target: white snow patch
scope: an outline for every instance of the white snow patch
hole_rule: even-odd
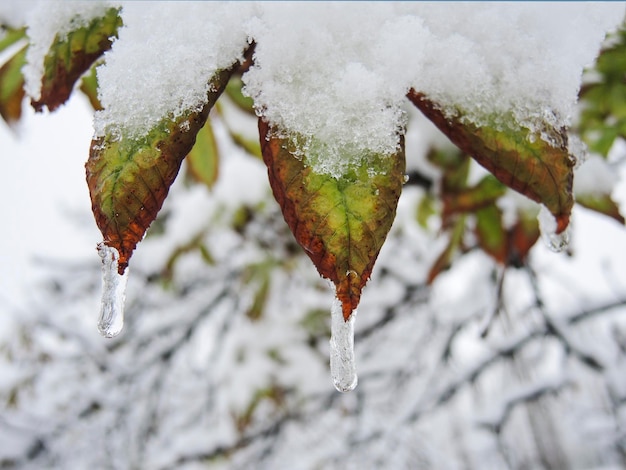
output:
[[[253,12],[252,4],[244,2],[185,2],[129,2],[124,4],[122,12],[124,27],[120,28],[118,39],[105,55],[106,63],[98,68],[99,96],[105,110],[97,113],[94,124],[96,135],[103,135],[108,132],[133,137],[144,135],[166,116],[177,117],[190,110],[199,110],[206,103],[209,81],[215,72],[229,67],[240,58],[248,43],[248,38],[243,25]]]

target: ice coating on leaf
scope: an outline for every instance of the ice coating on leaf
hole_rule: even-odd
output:
[[[330,351],[330,369],[333,382],[336,389],[341,392],[348,392],[353,390],[357,386],[358,380],[356,369],[354,350],[354,324],[357,313],[355,309],[348,320],[344,320],[341,302],[335,297],[331,309],[331,328]]]
[[[122,275],[118,274],[118,268],[119,252],[114,248],[108,246],[103,242],[98,245],[98,253],[102,260],[102,298],[101,309],[98,324],[98,330],[104,337],[111,338],[116,336],[122,331],[124,320],[124,310],[125,294],[128,275],[128,267]]]
[[[279,2],[262,4],[260,15],[251,21],[249,30],[256,43],[255,64],[245,76],[246,90],[254,99],[258,112],[278,127],[324,143],[324,158],[310,163],[316,172],[339,176],[351,165],[356,164],[365,149],[381,154],[392,154],[398,145],[397,132],[404,122],[404,96],[411,87],[443,106],[447,115],[462,111],[466,119],[478,124],[488,115],[507,113],[534,130],[545,120],[557,129],[567,124],[576,100],[583,68],[592,62],[607,31],[615,27],[623,19],[624,5],[607,4],[455,3],[382,2],[358,3]]]
[[[562,252],[568,247],[570,239],[570,226],[569,226],[559,233],[557,233],[557,221],[547,208],[543,204],[538,215],[539,226],[542,238],[549,249],[555,252]]]
[[[29,45],[27,52],[27,62],[23,69],[26,93],[35,101],[41,98],[41,82],[44,69],[44,59],[57,34],[61,37],[71,31],[87,25],[93,19],[104,15],[109,8],[119,5],[119,2],[75,1],[43,1],[35,3],[22,2],[30,7],[27,20],[28,27]]]
[[[252,5],[244,2],[187,2],[183,4],[176,2],[129,2],[124,5],[121,15],[125,26],[119,30],[119,38],[105,55],[106,64],[98,68],[99,96],[104,110],[96,114],[94,125],[97,136],[122,133],[128,137],[144,135],[169,114],[174,119],[189,111],[199,111],[205,103],[209,85],[208,80],[219,70],[226,69],[241,58],[249,39],[242,24],[252,15]]]

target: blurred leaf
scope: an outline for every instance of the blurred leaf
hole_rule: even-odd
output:
[[[262,150],[274,196],[280,205],[285,219],[296,239],[311,259],[322,276],[329,279],[335,284],[338,298],[342,304],[344,318],[348,319],[359,303],[362,289],[369,278],[376,259],[393,221],[404,178],[405,161],[403,140],[397,154],[391,156],[371,155],[357,168],[351,169],[338,179],[328,175],[316,174],[307,163],[307,154],[300,159],[295,157],[296,147],[289,139],[276,137],[277,133],[264,121],[260,118],[259,125]]]
[[[507,260],[507,253],[508,249],[507,242],[507,235],[502,224],[502,211],[494,204],[476,210],[476,226],[475,231],[479,245],[484,251],[500,263],[505,264]]]
[[[534,246],[540,236],[540,231],[537,217],[538,211],[518,211],[518,220],[515,224],[509,231],[508,237],[509,241],[507,263],[513,266],[518,267],[525,265],[530,249]]]
[[[589,209],[611,217],[621,224],[625,224],[625,218],[620,214],[619,207],[615,201],[611,198],[610,194],[604,194],[598,193],[596,194],[576,194],[576,202],[582,206]]]
[[[456,145],[492,173],[496,178],[509,187],[546,206],[557,220],[557,233],[561,233],[568,226],[573,200],[572,191],[574,162],[569,156],[567,148],[567,137],[564,130],[545,128],[545,134],[552,140],[551,144],[540,138],[531,134],[530,130],[517,125],[510,119],[510,128],[502,130],[487,126],[478,126],[463,121],[461,117],[447,118],[440,108],[422,94],[412,90],[408,94],[409,99]]]
[[[426,193],[420,200],[416,212],[416,216],[418,223],[422,228],[426,229],[428,226],[428,219],[433,215],[437,213],[435,206],[435,202],[434,198],[430,193]]]
[[[623,28],[611,38],[608,47],[604,49],[598,57],[594,66],[587,74],[588,82],[582,86],[579,95],[582,108],[578,125],[579,133],[591,151],[606,157],[614,142],[617,137],[626,138],[626,32]]]
[[[92,107],[96,111],[104,109],[98,97],[98,88],[97,73],[96,69],[99,64],[94,64],[91,68],[90,72],[82,76],[81,82],[80,89],[83,93],[88,99]]]
[[[258,138],[253,140],[249,139],[241,134],[233,131],[229,129],[230,136],[236,144],[243,148],[247,153],[260,159],[262,159],[262,155],[261,148]]]
[[[223,90],[234,68],[219,72],[212,78],[205,106],[199,111],[189,112],[174,120],[165,118],[144,137],[137,139],[119,138],[109,135],[92,140],[89,160],[86,165],[88,183],[94,216],[107,245],[117,249],[120,256],[118,265],[120,274],[124,272],[134,249],[159,211],[184,158],[193,147],[197,134],[205,123],[211,108]]]
[[[435,261],[428,274],[427,283],[430,284],[434,281],[439,274],[450,267],[454,256],[460,248],[465,230],[465,216],[461,216],[456,219],[450,235],[450,239],[448,244],[444,250]]]
[[[4,30],[4,34],[0,38],[0,53],[6,49],[20,40],[26,37],[26,28],[16,29],[8,28]]]
[[[25,62],[26,53],[27,47],[25,46],[0,67],[0,114],[7,124],[11,125],[20,119],[22,112],[22,104],[25,93],[23,88],[24,84],[24,80],[21,69]]]
[[[242,92],[243,82],[240,76],[236,75],[231,78],[228,84],[225,91],[228,96],[239,108],[248,113],[255,115],[254,106],[253,108],[254,102],[250,97],[245,96]]]
[[[209,118],[197,134],[195,144],[187,156],[187,161],[189,172],[196,181],[204,183],[210,190],[217,180],[219,167],[219,154],[217,144],[214,137],[210,119]]]
[[[491,205],[506,192],[506,187],[491,175],[487,175],[476,186],[462,189],[455,193],[443,194],[444,210],[444,214],[462,213],[460,212],[470,213]]]
[[[92,20],[88,26],[79,28],[71,31],[65,35],[57,35],[54,40],[44,60],[44,69],[41,86],[40,99],[32,101],[32,105],[39,113],[45,105],[52,112],[68,99],[78,78],[107,50],[111,48],[112,38],[117,37],[117,32],[122,23],[118,8],[110,8],[104,16]]]

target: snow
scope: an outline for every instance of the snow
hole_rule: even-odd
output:
[[[218,71],[229,67],[240,58],[248,44],[248,38],[242,23],[253,13],[252,5],[248,3],[188,2],[182,8],[179,2],[129,2],[124,4],[122,14],[124,25],[119,31],[119,38],[105,55],[106,65],[98,68],[99,96],[105,110],[96,115],[94,126],[98,136],[107,133],[135,138],[144,135],[165,117],[175,118],[186,112],[201,109],[206,101],[210,78]]]
[[[406,92],[412,87],[438,102],[449,115],[461,112],[472,122],[503,125],[511,114],[522,124],[540,133],[545,122],[558,127],[569,123],[584,67],[592,62],[607,31],[619,24],[625,10],[622,4],[557,3],[553,4],[470,3],[452,4],[323,2],[227,3],[151,4],[127,2],[122,11],[124,25],[98,74],[101,86],[100,97],[105,109],[95,119],[96,134],[143,136],[162,119],[202,107],[206,99],[207,82],[214,72],[234,64],[252,39],[256,44],[254,66],[243,76],[247,93],[254,98],[257,112],[298,143],[301,152],[307,152],[308,162],[316,171],[338,177],[373,153],[389,155],[396,151],[407,117]],[[51,35],[49,26],[40,34],[45,38]]]
[[[33,100],[38,100],[41,95],[41,81],[44,70],[44,59],[56,36],[62,38],[71,31],[87,25],[92,19],[103,15],[115,3],[109,2],[61,1],[43,1],[36,3],[31,3],[31,8],[27,15],[28,33],[30,41],[27,53],[27,62],[23,69],[25,81],[25,91]]]
[[[344,320],[341,302],[335,297],[331,309],[331,327],[330,350],[330,366],[331,374],[335,388],[341,392],[348,392],[353,390],[357,386],[358,380],[356,370],[354,348],[354,324],[356,317],[356,310],[354,310],[348,320]]]

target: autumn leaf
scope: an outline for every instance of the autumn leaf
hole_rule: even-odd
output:
[[[553,145],[538,137],[531,135],[531,131],[520,126],[500,130],[490,126],[479,126],[463,121],[461,117],[447,117],[437,105],[421,93],[411,90],[407,96],[453,143],[492,173],[496,178],[509,187],[546,206],[556,219],[557,223],[556,234],[561,233],[567,228],[574,200],[572,194],[574,161],[569,156],[567,148],[567,136],[563,130],[551,129],[550,134],[554,143]]]
[[[7,124],[11,125],[20,119],[22,112],[22,103],[25,93],[23,88],[24,84],[24,80],[21,69],[25,62],[26,50],[25,46],[0,67],[0,114]]]
[[[362,289],[370,276],[376,259],[395,217],[396,209],[402,186],[405,167],[404,147],[403,140],[395,155],[370,155],[363,159],[362,164],[338,178],[328,175],[315,173],[307,163],[307,156],[295,158],[296,148],[291,139],[278,137],[277,130],[260,118],[259,127],[263,157],[268,169],[269,179],[274,195],[282,210],[284,218],[298,242],[313,262],[322,276],[331,280],[336,286],[337,297],[341,301],[343,316],[346,322],[359,303]]]
[[[112,38],[117,36],[117,30],[123,24],[117,8],[110,8],[104,16],[93,19],[87,26],[78,28],[64,35],[57,35],[44,60],[44,69],[41,86],[40,99],[32,101],[32,105],[36,111],[41,112],[46,105],[50,111],[55,110],[68,99],[76,82],[80,77],[106,50],[110,49],[112,42]]]
[[[124,272],[134,249],[159,211],[185,157],[193,147],[198,132],[206,122],[210,109],[224,89],[234,67],[217,73],[211,81],[206,103],[200,111],[189,112],[176,119],[165,118],[145,136],[139,139],[117,138],[110,135],[94,139],[91,144],[90,156],[86,166],[87,179],[92,203],[92,208],[97,224],[103,235],[105,244],[118,250],[119,254],[118,270],[120,274]]]

